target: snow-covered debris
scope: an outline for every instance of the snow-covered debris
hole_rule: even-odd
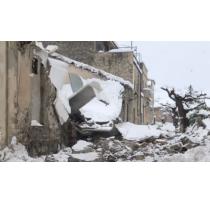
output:
[[[36,120],[32,120],[31,122],[31,126],[43,126]]]
[[[132,123],[126,122],[124,123],[123,123],[116,125],[117,129],[119,130],[122,135],[124,139],[131,140],[141,141],[152,137],[154,138],[158,138],[161,134],[162,133],[160,129],[159,131],[157,128],[157,126],[147,125],[136,125]]]
[[[203,115],[207,117],[210,116],[210,111],[204,110],[205,109],[200,109],[198,113],[199,115]]]
[[[90,152],[86,153],[82,153],[74,154],[71,155],[72,157],[82,161],[88,161],[86,162],[94,161],[99,158],[99,154],[96,152]]]
[[[121,82],[111,80],[89,79],[86,80],[80,77],[83,84],[83,87],[74,93],[71,86],[70,75],[72,74],[68,72],[69,64],[65,62],[55,59],[50,58],[49,61],[51,65],[51,69],[49,77],[50,77],[51,81],[57,90],[57,97],[55,103],[55,107],[60,119],[61,125],[68,120],[68,115],[71,114],[71,108],[69,102],[69,100],[75,96],[81,90],[88,86],[92,87],[94,91],[96,97],[94,98],[81,108],[80,110],[84,117],[90,119],[94,122],[108,122],[114,120],[119,117],[121,111],[122,105],[122,92],[124,91],[124,87],[119,83]]]
[[[52,157],[53,162],[54,161],[63,162],[68,162],[68,158],[70,157],[72,153],[72,149],[69,147],[67,147],[61,150],[56,154],[53,154],[45,158],[45,161],[49,160],[48,159],[48,157]]]
[[[49,54],[52,53],[56,52],[58,50],[58,46],[56,45],[49,45],[46,47],[46,51],[47,50]]]
[[[108,80],[104,81],[96,79],[89,79],[91,80],[87,80],[87,82],[96,81],[101,85],[102,89],[102,90],[99,94],[98,92],[97,98],[95,98],[81,108],[81,112],[85,117],[93,119],[95,121],[99,122],[110,121],[114,120],[119,117],[121,111],[122,105],[122,93],[124,90],[123,86],[118,82]]]
[[[41,49],[41,50],[45,50],[45,49],[42,42],[40,42],[36,41],[35,44],[35,45]]]
[[[157,123],[157,128],[163,130],[164,131],[171,132],[175,132],[175,128],[173,124],[174,123],[167,122],[163,124]]]
[[[120,82],[123,85],[130,87],[132,90],[134,87],[134,85],[129,81],[125,80],[122,78],[111,74],[99,69],[89,65],[73,60],[57,53],[53,53],[50,55],[51,57],[50,59],[54,58],[60,61],[66,62],[68,64],[73,64],[78,68],[80,68],[89,71],[105,78],[106,79]]]
[[[8,147],[6,147],[2,150],[0,152],[0,161],[14,162],[31,161],[37,162],[42,161],[44,161],[44,157],[34,158],[33,158],[29,156],[27,151],[24,145],[21,144],[17,142],[17,138],[15,137],[13,137],[11,143]]]
[[[210,118],[207,118],[203,120],[204,124],[206,125],[206,129],[210,130]]]
[[[82,140],[81,140],[77,141],[77,142],[73,147],[72,145],[72,150],[76,151],[77,152],[83,151],[89,149],[89,147],[93,146],[93,144],[89,142]]]
[[[113,128],[113,123],[112,121],[106,122],[101,122],[105,124],[97,124],[97,122],[95,122],[92,120],[89,121],[85,123],[80,124],[79,126],[81,130],[79,130],[83,133],[98,132],[110,132]]]
[[[209,141],[206,145],[202,146],[200,146],[190,149],[184,153],[183,154],[181,153],[175,154],[171,156],[169,156],[167,155],[162,158],[159,159],[159,161],[172,162],[209,162],[210,160],[210,143]]]

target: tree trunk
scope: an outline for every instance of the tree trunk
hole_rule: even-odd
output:
[[[184,133],[186,130],[186,129],[189,125],[189,120],[186,115],[187,115],[187,113],[183,106],[183,105],[182,101],[178,100],[176,102],[176,106],[178,107],[178,111],[180,119],[180,131]]]

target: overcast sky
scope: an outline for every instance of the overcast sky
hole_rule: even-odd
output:
[[[184,89],[191,84],[196,90],[204,91],[210,95],[210,42],[162,42],[158,41],[150,42],[133,41],[133,45],[138,47],[139,52],[141,53],[142,59],[145,63],[149,71],[149,77],[153,78],[156,82],[156,99],[161,98],[162,101],[166,99],[166,95],[164,93],[160,88],[162,86],[167,86],[174,87],[178,89]],[[120,45],[130,45],[130,42],[122,41],[116,42]]]

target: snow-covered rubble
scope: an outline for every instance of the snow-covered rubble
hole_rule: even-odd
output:
[[[203,120],[204,124],[206,125],[206,129],[210,130],[210,118],[207,118]]]
[[[130,140],[141,141],[146,139],[152,137],[158,138],[160,136],[161,132],[162,131],[158,130],[155,126],[140,125],[136,125],[132,123],[126,122],[116,125],[116,126],[122,135],[124,139]]]
[[[11,143],[8,147],[6,147],[2,150],[0,152],[0,161],[15,162],[28,161],[33,162],[37,162],[44,161],[44,157],[34,158],[33,158],[29,156],[27,151],[24,145],[18,143],[16,137],[13,137]]]
[[[73,147],[72,145],[72,150],[76,152],[86,151],[90,149],[91,148],[93,144],[89,142],[82,140],[81,140],[77,141],[77,142]]]
[[[122,93],[124,90],[123,86],[119,83],[114,81],[106,80],[108,81],[102,81],[98,79],[90,79],[86,82],[96,81],[101,85],[102,89],[102,90],[99,94],[98,92],[97,98],[95,98],[80,109],[81,113],[85,115],[85,117],[93,119],[95,121],[99,122],[110,121],[114,120],[119,117],[121,111],[122,105]]]
[[[81,114],[85,116],[84,117],[89,119],[89,123],[90,122],[94,124],[90,127],[93,129],[101,130],[111,130],[112,126],[110,122],[117,119],[120,114],[122,106],[122,92],[124,91],[124,87],[118,81],[112,80],[103,80],[94,78],[90,79],[85,79],[79,76],[78,76],[83,84],[80,90],[85,89],[83,88],[89,86],[93,88],[96,97],[95,97],[80,109]],[[69,100],[77,94],[77,92],[73,92],[72,88],[71,79],[70,81],[71,72],[69,72],[69,63],[65,62],[68,58],[63,61],[57,59],[49,58],[50,66],[51,64],[51,69],[49,77],[50,77],[51,81],[57,90],[57,97],[55,103],[55,107],[60,119],[61,124],[67,121],[71,112],[71,108],[69,102]],[[107,122],[106,128],[104,125],[95,124],[98,122]],[[87,123],[81,124],[80,128],[87,128]]]
[[[97,152],[87,152],[89,153],[84,153],[72,154],[68,161],[71,161],[72,157],[75,159],[77,159],[79,161],[84,161],[88,162],[97,160],[98,158],[99,157]],[[74,159],[73,161],[75,161]]]
[[[70,147],[66,147],[62,149],[56,154],[52,154],[34,158],[30,157],[24,145],[18,143],[16,137],[13,137],[11,144],[7,147],[0,151],[0,162],[49,162],[53,162],[57,161],[58,162],[79,161],[94,161],[99,158],[99,154],[95,151],[87,148],[94,145],[92,143],[81,140],[75,145],[71,148]],[[73,161],[72,158],[76,158]],[[86,152],[83,151],[86,150]]]
[[[205,145],[196,147],[191,149],[190,149],[183,154],[182,153],[178,153],[171,156],[169,156],[167,155],[162,158],[159,159],[159,161],[170,162],[202,162],[207,161],[205,162],[210,162],[210,141],[208,141]]]
[[[0,161],[28,161],[33,162],[40,161],[53,162],[57,161],[66,162],[91,161],[107,161],[111,162],[116,161],[187,161],[210,161],[210,132],[209,124],[210,120],[206,118],[207,128],[189,127],[186,133],[182,134],[177,132],[170,123],[153,125],[153,126],[137,125],[126,123],[122,123],[123,130],[121,129],[122,133],[126,133],[126,137],[120,138],[115,136],[107,138],[102,137],[99,132],[97,137],[87,137],[85,140],[83,139],[78,140],[76,144],[71,147],[64,147],[57,153],[35,158],[31,158],[28,154],[25,147],[22,144],[18,143],[16,138],[14,137],[11,144],[7,147],[0,151]]]
[[[31,126],[43,126],[36,120],[32,120],[31,122]]]
[[[124,139],[130,140],[141,141],[150,138],[158,138],[162,135],[166,134],[168,135],[173,132],[175,131],[175,130],[174,126],[170,123],[167,123],[163,125],[160,124],[156,125],[136,125],[132,123],[128,122],[124,122],[126,123],[121,123],[117,125],[116,126],[119,131],[122,135]]]

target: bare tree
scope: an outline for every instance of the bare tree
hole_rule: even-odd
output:
[[[167,105],[171,110],[172,114],[174,117],[178,116],[180,126],[180,130],[181,132],[185,132],[190,123],[189,122],[189,118],[187,117],[187,113],[189,113],[189,112],[200,108],[206,106],[205,99],[209,99],[207,96],[207,94],[201,93],[199,94],[192,89],[192,86],[189,86],[188,90],[185,95],[181,96],[183,95],[176,93],[175,89],[172,88],[172,89],[162,87],[161,89],[167,92],[168,95],[170,99],[174,101],[174,106],[175,107]]]

